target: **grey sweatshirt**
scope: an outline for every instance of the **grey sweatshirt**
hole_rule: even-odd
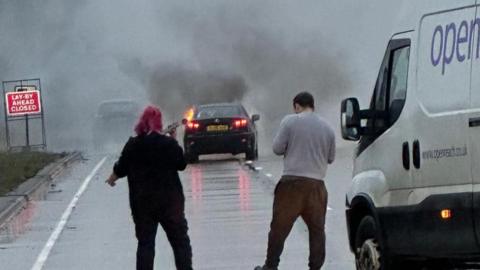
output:
[[[322,118],[314,112],[304,112],[299,114],[287,115],[281,122],[279,130],[274,139],[273,148],[273,152],[278,155],[284,155],[284,168],[283,175],[298,176],[306,177],[319,180],[325,179],[328,164],[334,163],[335,155],[335,135],[331,126]]]

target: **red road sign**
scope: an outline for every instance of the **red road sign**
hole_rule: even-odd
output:
[[[6,93],[7,109],[7,114],[10,116],[16,116],[30,114],[36,114],[41,113],[40,91],[24,91],[22,92],[10,92]]]

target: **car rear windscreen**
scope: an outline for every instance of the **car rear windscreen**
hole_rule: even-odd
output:
[[[211,106],[207,107],[199,107],[195,117],[197,119],[219,118],[228,117],[239,117],[243,116],[243,114],[239,106]]]

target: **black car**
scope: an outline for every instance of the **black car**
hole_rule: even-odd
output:
[[[255,123],[260,118],[259,115],[254,115],[250,118],[244,107],[239,104],[223,103],[221,104],[210,104],[197,106],[193,108],[192,117],[186,122],[185,127],[184,143],[186,160],[191,163],[198,161],[199,155],[206,154],[213,154],[230,153],[234,155],[241,153],[245,153],[247,161],[257,159],[258,155],[257,134]]]

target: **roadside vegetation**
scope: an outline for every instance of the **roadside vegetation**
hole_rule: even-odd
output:
[[[62,154],[58,154],[42,152],[22,152],[14,153],[0,152],[0,196],[5,194],[11,191],[20,184],[34,176],[43,168],[57,159],[63,156]]]

